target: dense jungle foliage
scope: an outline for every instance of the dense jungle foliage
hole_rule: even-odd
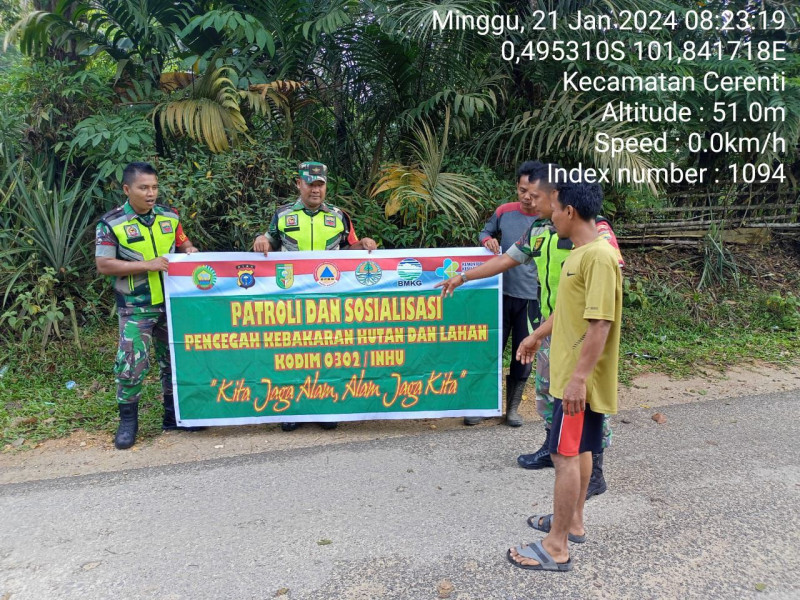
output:
[[[178,207],[192,240],[203,250],[247,250],[278,205],[294,195],[293,172],[299,160],[321,160],[330,166],[329,199],[353,213],[359,233],[377,239],[383,248],[475,245],[476,231],[498,203],[514,200],[513,170],[520,161],[528,158],[605,167],[660,165],[668,157],[625,151],[614,157],[596,151],[593,141],[597,132],[633,136],[731,131],[739,135],[764,135],[769,130],[791,142],[786,154],[681,153],[669,159],[689,167],[748,161],[786,165],[791,185],[800,175],[796,149],[800,128],[800,9],[795,3],[713,0],[703,3],[681,0],[398,1],[311,0],[195,1],[173,0],[39,0],[23,5],[0,1],[0,27],[8,31],[0,61],[0,92],[5,107],[0,114],[0,338],[4,341],[79,337],[79,329],[112,311],[109,285],[93,271],[92,235],[97,216],[121,201],[120,169],[131,160],[150,160],[159,170],[162,200]],[[631,53],[620,61],[586,61],[568,65],[552,61],[510,61],[503,58],[502,44],[554,39],[583,41],[590,35],[563,25],[578,12],[607,15],[625,9],[686,11],[700,6],[711,9],[760,7],[783,13],[786,26],[774,31],[725,33],[786,41],[787,55],[781,64],[736,60],[724,63],[637,61]],[[606,92],[563,93],[560,79],[567,66],[584,74],[611,73],[644,75],[667,71],[698,77],[713,67],[732,74],[782,71],[788,78],[784,92],[695,92],[627,95],[625,100],[666,106],[676,101],[692,108],[755,99],[765,106],[785,106],[787,118],[779,122],[619,123],[602,119],[602,107],[620,95]],[[467,30],[433,31],[433,11],[513,16],[530,26],[534,9],[559,12],[559,31],[531,31],[495,36]],[[607,187],[607,214],[623,218],[640,208],[664,205],[665,188]],[[674,31],[603,31],[602,36],[625,43],[678,40],[699,34],[681,29]]]

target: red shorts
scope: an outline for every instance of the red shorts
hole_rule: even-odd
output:
[[[555,399],[552,425],[551,430],[550,453],[566,456],[575,456],[582,452],[602,453],[604,414],[591,411],[591,407],[587,404],[584,412],[571,416],[565,415],[564,413],[561,399]]]

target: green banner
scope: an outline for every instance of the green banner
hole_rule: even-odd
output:
[[[274,253],[267,257],[251,253],[172,255],[166,283],[176,404],[180,425],[220,425],[277,422],[327,421],[500,415],[500,278],[466,283],[451,297],[443,299],[434,285],[453,273],[479,265],[491,256],[478,249],[449,250],[306,253]]]

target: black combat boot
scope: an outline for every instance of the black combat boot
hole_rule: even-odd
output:
[[[547,427],[545,441],[539,450],[532,454],[528,454],[520,455],[517,460],[520,466],[527,469],[532,469],[553,468],[553,463],[550,454],[550,448],[551,430]]]
[[[512,380],[510,376],[506,376],[506,409],[507,415],[506,420],[507,424],[513,427],[518,427],[523,423],[516,411],[521,400],[521,395],[522,391],[520,390],[519,400],[514,404],[512,399],[517,381]],[[484,420],[484,417],[464,417],[464,426],[473,426],[478,424]],[[515,421],[519,424],[512,424],[509,420],[508,415],[512,409],[515,416]]]
[[[114,444],[117,449],[128,449],[134,445],[138,428],[138,402],[131,403],[118,403],[120,422],[114,440]]]
[[[604,452],[592,453],[592,472],[587,491],[586,500],[595,495],[599,495],[607,491],[607,485],[603,473],[603,462]]]
[[[175,430],[195,432],[196,431],[201,431],[207,428],[201,426],[195,427],[180,427],[177,425],[174,405],[174,397],[171,393],[163,396],[163,402],[164,412],[162,422],[162,431],[171,431]]]
[[[522,398],[523,392],[528,379],[522,380],[513,380],[509,377],[507,381],[506,408],[506,424],[511,427],[519,427],[523,424],[523,420],[518,411]]]

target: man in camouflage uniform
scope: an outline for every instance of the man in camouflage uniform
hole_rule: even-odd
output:
[[[128,449],[134,444],[138,427],[138,407],[143,381],[150,367],[149,350],[153,344],[160,369],[164,408],[162,427],[165,431],[177,428],[175,417],[172,378],[162,273],[167,271],[169,263],[165,255],[176,251],[190,253],[198,251],[182,230],[178,215],[173,208],[156,203],[158,192],[158,178],[155,170],[149,163],[135,162],[126,166],[123,172],[122,190],[127,197],[127,202],[102,216],[96,228],[96,264],[99,274],[115,276],[114,288],[119,318],[119,346],[114,366],[120,422],[114,441],[116,449]]]
[[[318,162],[307,161],[299,164],[296,182],[300,198],[293,203],[279,207],[272,219],[267,232],[256,237],[253,251],[262,252],[266,255],[271,251],[319,251],[347,249],[372,251],[377,248],[376,242],[370,238],[358,238],[348,215],[342,210],[325,202],[327,187],[327,166]],[[281,423],[282,431],[293,431],[299,426],[296,422]],[[334,429],[339,423],[321,423],[324,429]]]

